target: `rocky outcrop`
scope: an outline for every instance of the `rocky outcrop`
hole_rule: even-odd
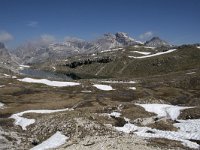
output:
[[[5,44],[0,42],[0,72],[4,70],[17,72],[16,71],[17,66],[18,68],[18,64],[14,56],[10,53],[8,49],[6,49],[5,45],[3,45]]]

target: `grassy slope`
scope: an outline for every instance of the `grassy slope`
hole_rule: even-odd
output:
[[[77,74],[82,77],[109,77],[142,77],[156,75],[160,75],[172,72],[176,72],[185,70],[194,69],[200,68],[200,51],[198,48],[192,47],[180,47],[182,48],[178,48],[178,50],[171,53],[153,57],[140,59],[129,58],[130,52],[132,50],[139,50],[144,51],[144,49],[127,48],[125,52],[118,52],[103,54],[101,54],[97,57],[101,57],[102,55],[106,55],[112,57],[113,57],[114,61],[105,64],[95,63],[93,64],[80,66],[74,69],[66,67],[62,67],[58,68],[58,70],[66,73],[73,73]]]

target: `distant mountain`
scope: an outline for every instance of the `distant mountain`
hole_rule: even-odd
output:
[[[5,47],[4,43],[0,42],[0,49],[4,49]]]
[[[104,50],[113,49],[111,48],[130,46],[135,45],[142,44],[141,42],[137,41],[130,37],[129,37],[127,33],[122,32],[118,32],[115,34],[110,34],[112,33],[105,34],[101,37],[95,40],[91,41],[86,41],[81,39],[73,38],[69,38],[63,42],[57,43],[52,43],[48,45],[39,45],[35,43],[28,43],[24,45],[19,47],[15,52],[16,56],[20,58],[26,63],[33,63],[44,62],[48,59],[49,60],[54,60],[65,59],[70,56],[73,56],[79,54],[87,54],[97,52]]]
[[[14,55],[11,54],[5,46],[4,43],[0,42],[0,68],[1,68],[0,70],[5,70],[3,69],[10,70],[14,71],[16,68],[18,66]]]
[[[154,37],[148,41],[146,41],[144,45],[151,47],[164,47],[162,46],[166,47],[170,47],[173,45],[171,45],[167,42],[163,40],[158,37]]]

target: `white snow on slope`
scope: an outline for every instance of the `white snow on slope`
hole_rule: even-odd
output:
[[[38,79],[28,78],[24,78],[22,79],[16,79],[19,81],[31,83],[39,83],[44,84],[50,86],[60,87],[71,86],[75,86],[80,85],[80,83],[72,82],[66,82],[56,81],[52,81],[45,79]]]
[[[134,56],[127,56],[130,58],[134,58],[139,59],[151,57],[157,56],[169,53],[176,51],[178,49],[173,49],[163,52],[159,52],[154,54],[143,56],[136,57]]]
[[[193,135],[193,133],[196,133],[197,134],[199,139],[200,139],[200,119],[189,119],[187,120],[178,120],[179,123],[175,123],[174,126],[178,128],[179,128],[179,132],[183,132],[192,133],[190,134],[191,136],[187,138],[190,139],[191,139]]]
[[[84,90],[80,92],[84,93],[91,93],[93,91],[87,90]]]
[[[43,150],[56,148],[64,144],[69,138],[70,137],[67,137],[60,132],[58,130],[57,132],[45,141],[44,141],[40,144],[32,148],[31,150]]]
[[[117,112],[113,112],[109,114],[108,115],[112,117],[116,117],[116,118],[121,116],[121,113]]]
[[[136,90],[136,87],[129,87],[129,89],[134,90]]]
[[[6,74],[3,75],[6,77],[12,77],[10,75]]]
[[[158,117],[165,117],[169,118],[173,120],[176,120],[180,113],[180,109],[181,110],[187,109],[192,108],[194,107],[184,107],[171,105],[165,104],[135,104],[142,107],[143,107],[146,111],[154,113],[158,115]]]
[[[197,72],[189,72],[185,74],[190,74],[188,75],[192,74],[195,74]]]
[[[134,81],[102,81],[100,82],[107,83],[126,83],[133,84],[137,82]]]
[[[113,49],[105,50],[101,51],[101,53],[114,51],[123,50],[123,48],[117,48]]]
[[[200,136],[199,132],[193,132],[189,133],[181,130],[177,132],[173,131],[164,131],[156,129],[154,129],[147,127],[139,127],[133,124],[129,123],[128,123],[121,127],[115,127],[116,130],[127,133],[133,132],[139,136],[149,138],[164,138],[168,139],[182,142],[183,145],[191,148],[198,149],[200,148],[198,144],[194,142],[192,142],[188,139],[199,140],[200,140]]]
[[[144,46],[144,48],[151,49],[155,49],[157,47],[152,47]]]
[[[0,102],[0,109],[3,109],[4,108],[4,104]]]
[[[15,120],[14,124],[17,125],[21,126],[23,130],[26,130],[26,127],[30,125],[35,123],[35,119],[30,119],[22,117],[24,114],[31,113],[40,113],[38,114],[52,113],[66,111],[70,111],[73,109],[65,108],[66,109],[51,110],[29,110],[18,113],[11,115],[10,119],[11,118],[15,119]]]
[[[106,91],[114,90],[111,86],[107,85],[97,84],[92,85],[98,89]]]
[[[136,51],[132,51],[130,52],[138,53],[144,55],[148,55],[152,53],[150,52],[146,52]]]
[[[200,49],[200,46],[198,46],[196,47]]]
[[[19,69],[23,70],[25,68],[30,68],[30,66],[26,65],[19,65]]]
[[[99,115],[101,116],[105,116],[112,117],[116,117],[117,118],[121,116],[121,113],[114,111],[115,112],[107,113],[103,113]]]
[[[196,142],[190,141],[191,140],[200,140],[200,119],[195,119],[191,120],[177,120],[179,123],[172,124],[176,127],[180,129],[179,130],[175,132],[176,131],[164,131],[156,129],[153,129],[149,127],[140,127],[130,123],[126,123],[123,127],[115,127],[116,130],[127,133],[133,132],[139,136],[149,138],[163,138],[172,140],[179,141],[185,146],[195,149],[199,149],[200,147]],[[146,111],[155,113],[160,117],[168,117],[171,119],[177,119],[180,113],[180,110],[191,108],[193,107],[183,107],[170,105],[164,104],[135,104],[143,107]]]

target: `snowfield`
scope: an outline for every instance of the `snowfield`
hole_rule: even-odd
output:
[[[165,104],[135,104],[142,107],[147,111],[150,112],[157,114],[158,117],[166,117],[173,120],[176,120],[179,115],[181,110],[192,108],[194,107],[184,107],[171,105]]]
[[[122,127],[115,127],[116,130],[121,132],[128,133],[133,132],[139,136],[149,138],[163,138],[172,140],[179,141],[185,146],[195,149],[199,149],[200,147],[196,142],[190,141],[191,140],[200,140],[200,119],[195,119],[191,120],[176,120],[179,122],[172,125],[180,129],[177,131],[166,131],[155,129],[153,129],[149,127],[143,127],[137,126],[128,122]],[[166,117],[173,120],[177,119],[180,113],[180,110],[187,109],[193,107],[183,107],[170,105],[164,104],[135,104],[144,108],[146,111],[155,113],[160,117]]]
[[[200,136],[199,132],[188,132],[190,133],[183,131],[180,130],[176,132],[174,131],[164,131],[156,129],[154,129],[147,127],[140,127],[130,123],[126,123],[123,127],[115,127],[115,129],[121,132],[128,133],[133,132],[139,136],[149,138],[164,138],[168,139],[182,142],[183,145],[191,148],[198,149],[200,148],[198,144],[194,142],[192,142],[188,139],[199,140],[200,140]]]
[[[31,113],[37,113],[42,114],[59,112],[66,111],[70,111],[74,109],[64,108],[66,109],[51,110],[29,110],[18,113],[11,115],[10,119],[11,118],[15,119],[15,120],[14,124],[17,125],[21,126],[23,130],[26,130],[26,127],[30,125],[35,123],[35,119],[29,119],[22,117],[24,114]]]
[[[152,53],[151,52],[147,52],[135,51],[130,51],[132,52],[144,55],[148,55]]]
[[[57,132],[45,141],[44,141],[40,144],[31,149],[32,150],[43,150],[56,148],[64,144],[69,138],[70,137],[67,137],[60,132],[58,130]]]
[[[127,56],[130,58],[134,58],[139,59],[151,57],[157,56],[169,53],[176,51],[178,49],[173,49],[163,52],[159,52],[154,54],[143,56],[136,57],[134,56]]]
[[[100,82],[107,83],[114,83],[112,84],[118,83],[122,83],[123,84],[124,83],[133,84],[137,82],[133,81],[102,81]]]
[[[112,86],[107,85],[97,84],[92,85],[98,89],[106,91],[116,90],[111,87]]]
[[[80,85],[80,83],[72,82],[66,82],[56,81],[52,81],[45,79],[38,79],[28,78],[25,78],[21,79],[17,79],[18,81],[30,83],[39,83],[44,84],[49,86],[60,87],[75,86]]]

